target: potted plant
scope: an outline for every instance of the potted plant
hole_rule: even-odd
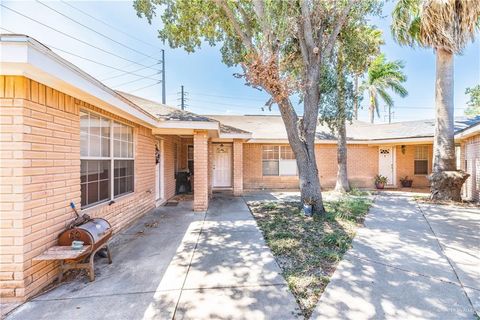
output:
[[[376,175],[374,181],[375,181],[375,185],[377,189],[384,189],[384,187],[388,180],[387,177],[380,175]]]
[[[411,179],[407,176],[404,177],[400,179],[400,180],[402,187],[408,188],[412,187],[413,179]]]
[[[314,204],[314,200],[311,198],[305,198],[303,202],[303,209],[304,215],[309,217],[312,216],[312,205]]]

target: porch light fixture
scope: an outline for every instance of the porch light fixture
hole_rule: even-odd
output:
[[[401,150],[402,154],[405,154],[406,152],[406,146],[405,145],[401,145]]]

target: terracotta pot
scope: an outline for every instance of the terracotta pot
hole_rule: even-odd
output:
[[[384,189],[384,183],[375,183],[376,188],[379,189]]]

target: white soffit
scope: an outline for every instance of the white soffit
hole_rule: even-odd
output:
[[[21,35],[15,36],[7,35],[9,36],[2,35],[0,46],[0,73],[3,75],[17,75],[27,77],[93,105],[148,127],[156,127],[159,121],[141,109],[122,97],[114,91],[61,57],[34,39]]]

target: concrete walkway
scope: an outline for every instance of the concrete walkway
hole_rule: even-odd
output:
[[[480,209],[433,205],[418,205],[410,198],[403,194],[386,193],[378,197],[365,222],[365,227],[360,229],[353,243],[353,248],[347,252],[322,296],[311,319],[475,319],[474,311],[480,312]]]
[[[163,207],[144,217],[132,227],[118,235],[113,246],[113,265],[106,265],[103,258],[97,261],[97,281],[89,283],[85,277],[63,285],[23,305],[10,314],[8,319],[165,319],[293,319],[298,309],[295,299],[289,291],[278,267],[243,199],[220,195],[216,195],[207,214],[195,214],[190,211],[191,203],[183,202],[177,207]]]

